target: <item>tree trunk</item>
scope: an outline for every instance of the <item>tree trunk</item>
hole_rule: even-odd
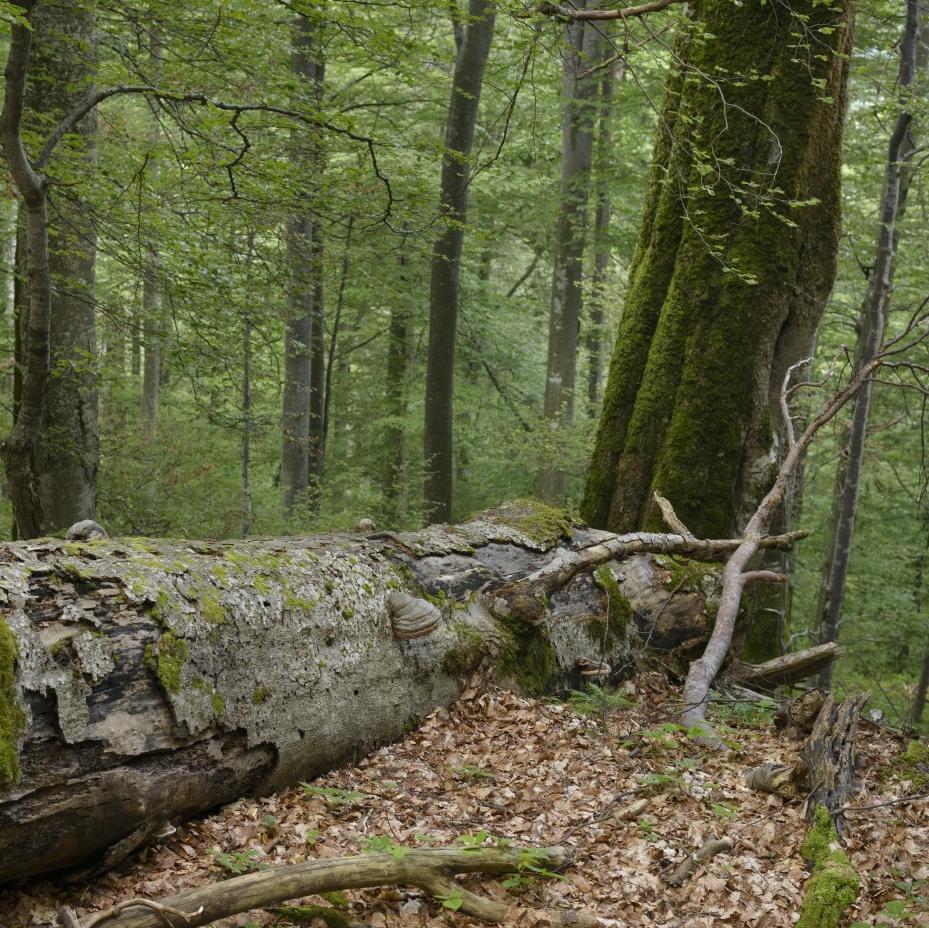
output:
[[[597,182],[593,240],[595,251],[587,336],[588,370],[587,395],[590,414],[594,416],[600,401],[602,374],[602,351],[605,317],[605,289],[608,279],[611,253],[610,234],[611,207],[610,203],[608,171],[612,154],[612,139],[610,125],[612,114],[613,82],[623,78],[625,73],[624,63],[604,69],[600,83],[599,116],[596,159]],[[604,50],[611,51],[610,46],[604,42]]]
[[[142,306],[144,337],[144,362],[142,392],[142,422],[143,438],[147,444],[153,440],[157,423],[161,384],[162,364],[163,311],[161,285],[158,277],[159,259],[155,244],[150,243],[143,267],[143,283]],[[146,164],[148,184],[152,190],[153,204],[157,204],[157,187],[160,170],[157,155],[150,151]],[[162,46],[159,38],[153,34],[151,52],[153,72],[157,75],[161,74]],[[158,122],[153,113],[150,135],[150,142],[153,148],[157,148],[160,133]]]
[[[387,425],[384,436],[385,461],[382,482],[385,525],[404,525],[407,517],[407,485],[406,420],[408,408],[408,384],[411,362],[411,344],[410,333],[411,309],[406,297],[407,275],[406,239],[404,239],[399,256],[399,282],[398,293],[391,304],[387,351],[385,383]]]
[[[563,513],[527,502],[500,506],[458,526],[437,526],[417,533],[345,534],[209,543],[126,539],[7,544],[0,559],[0,593],[7,604],[0,625],[0,881],[96,861],[111,845],[110,863],[170,821],[202,813],[239,796],[270,791],[314,776],[400,735],[412,721],[453,700],[472,671],[482,666],[497,679],[538,695],[624,670],[643,640],[670,656],[698,649],[709,633],[718,569],[671,556],[613,558],[634,550],[711,550],[677,536],[611,536],[572,524]]]
[[[94,516],[99,449],[94,293],[95,273],[95,231],[73,194],[54,195],[55,205],[49,228],[49,265],[52,278],[52,296],[50,312],[50,375],[47,382],[43,420],[34,460],[43,535]],[[35,31],[29,69],[30,82],[27,89],[27,124],[43,130],[55,124],[83,99],[95,76],[94,16],[84,7],[39,4],[32,18]],[[92,173],[95,156],[96,119],[92,113],[79,122],[74,131],[81,137],[86,170]]]
[[[916,77],[919,24],[917,0],[908,0],[906,24],[900,47],[898,85],[901,89],[900,109],[888,146],[874,263],[867,293],[859,316],[855,363],[856,370],[873,358],[882,345],[892,291],[895,255],[899,235],[897,222],[905,207],[910,176],[906,168],[917,147],[912,136],[912,103],[906,94]],[[851,555],[874,383],[866,382],[855,398],[846,446],[840,456],[834,486],[832,513],[822,571],[817,614],[818,638],[820,643],[838,641],[842,607]],[[824,691],[832,688],[832,666],[827,666],[820,674],[818,685]],[[925,66],[925,52],[921,64]]]
[[[672,501],[683,521],[699,534],[733,534],[744,523],[773,480],[783,448],[777,408],[779,388],[788,367],[807,354],[834,277],[839,228],[840,146],[851,35],[851,12],[847,3],[830,7],[808,0],[788,8],[775,4],[734,7],[724,0],[709,0],[689,9],[689,26],[681,31],[658,128],[649,190],[609,377],[582,512],[592,524],[622,530],[657,524],[660,517],[651,501],[653,488]],[[817,36],[809,67],[796,65],[798,32]],[[709,75],[727,74],[725,85]]]
[[[485,67],[492,43],[496,8],[493,0],[469,0],[468,22],[458,48],[445,135],[439,210],[446,227],[434,245],[431,266],[429,333],[426,379],[424,429],[424,518],[427,523],[451,519],[453,483],[453,414],[454,376],[461,256],[467,213],[471,153]]]
[[[36,15],[34,1],[20,4],[30,25],[13,25],[5,74],[3,111],[0,117],[0,135],[7,165],[24,206],[25,257],[29,297],[23,301],[17,333],[22,374],[16,389],[16,414],[12,432],[2,447],[18,537],[36,537],[94,513],[98,442],[93,303],[89,296],[93,285],[93,234],[80,210],[70,212],[67,203],[58,204],[58,215],[66,215],[67,231],[57,230],[51,255],[47,178],[40,173],[56,144],[50,139],[34,165],[23,144],[23,121],[31,81],[35,106],[30,112],[40,139],[58,121],[70,101],[82,99],[93,70],[93,20],[85,11],[53,6]],[[71,125],[74,134],[84,136],[85,152],[92,155],[93,116]],[[33,69],[42,83],[38,93]]]
[[[313,272],[313,246],[314,224],[310,216],[309,193],[304,193],[296,214],[287,226],[287,260],[290,271],[284,338],[284,379],[282,403],[282,439],[281,472],[282,507],[285,520],[291,520],[295,514],[295,507],[308,488],[310,472],[309,445],[313,302],[315,294],[315,280]],[[317,25],[308,14],[298,14],[295,20],[290,70],[302,81],[311,82],[315,80],[317,47],[315,32]],[[315,143],[307,138],[307,129],[294,129],[291,138],[291,157],[296,167],[312,176],[312,154],[309,150]]]
[[[598,24],[575,21],[566,25],[567,47],[564,64],[561,187],[555,235],[554,261],[550,305],[548,350],[543,414],[554,436],[573,424],[577,353],[582,295],[581,290],[596,107],[597,81],[578,78],[581,72],[599,59],[601,29]],[[560,503],[564,498],[565,474],[557,462],[563,460],[563,450],[557,441],[545,454],[550,457],[537,476],[536,495],[551,502]]]
[[[321,502],[321,484],[325,462],[324,453],[324,427],[326,396],[326,372],[324,286],[324,250],[321,226],[317,223],[314,229],[313,252],[313,304],[310,348],[311,352],[308,436],[308,446],[312,509],[315,514],[319,513]]]

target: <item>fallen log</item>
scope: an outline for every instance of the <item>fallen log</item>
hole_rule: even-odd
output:
[[[65,928],[175,928],[199,928],[232,915],[274,905],[285,901],[340,890],[399,884],[419,887],[438,901],[454,900],[456,910],[489,922],[499,923],[509,916],[509,906],[467,890],[453,879],[456,874],[481,872],[498,875],[524,871],[527,862],[534,868],[561,869],[574,858],[571,848],[448,848],[411,850],[401,855],[387,853],[317,860],[252,873],[187,891],[161,901],[128,900],[107,911],[80,917],[71,909],[61,911]],[[600,920],[586,913],[564,910],[548,914],[550,923],[596,928]]]
[[[829,693],[797,759],[791,764],[768,763],[749,771],[745,778],[749,787],[775,793],[789,799],[806,796],[806,819],[811,823],[801,851],[811,870],[811,875],[806,885],[797,928],[838,928],[857,895],[859,879],[840,843],[845,810],[852,791],[855,768],[855,734],[861,710],[869,696],[862,694],[850,697],[839,705]]]
[[[685,657],[701,647],[710,633],[720,571],[676,557],[675,550],[724,553],[739,542],[706,542],[683,536],[617,535],[593,531],[540,504],[522,501],[482,513],[461,524],[408,533],[352,533],[229,542],[165,541],[142,539],[41,540],[0,546],[0,882],[86,864],[109,866],[163,830],[165,824],[205,812],[243,795],[265,793],[320,774],[396,738],[427,713],[454,700],[473,671],[481,670],[503,684],[536,694],[581,687],[594,666],[599,677],[633,666],[643,645]]]
[[[839,657],[843,651],[836,642],[829,642],[801,651],[787,654],[756,665],[734,662],[727,671],[726,678],[736,683],[766,688],[775,688],[779,686],[795,684],[816,674]]]

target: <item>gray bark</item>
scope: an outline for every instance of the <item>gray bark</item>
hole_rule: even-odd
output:
[[[0,562],[0,593],[5,605],[0,640],[15,636],[15,651],[0,649],[12,666],[1,667],[0,709],[25,723],[4,734],[0,755],[13,759],[0,786],[0,882],[102,860],[111,863],[171,821],[199,814],[244,794],[261,794],[312,777],[401,735],[407,724],[455,698],[472,672],[482,666],[499,680],[538,693],[582,685],[581,669],[605,661],[616,673],[633,660],[642,640],[671,652],[690,653],[707,638],[719,571],[699,571],[693,583],[681,583],[667,560],[640,553],[617,562],[611,558],[635,550],[711,550],[681,536],[613,536],[556,520],[529,504],[507,504],[458,526],[436,526],[418,533],[344,534],[208,543],[125,539],[7,544]],[[431,623],[424,637],[404,640],[390,599],[403,591]]]
[[[907,0],[906,23],[900,49],[898,85],[901,90],[900,108],[888,147],[874,265],[870,276],[868,292],[860,316],[855,368],[860,369],[874,358],[882,345],[892,292],[895,251],[898,237],[897,222],[906,197],[906,173],[904,168],[915,148],[911,135],[913,117],[911,101],[906,95],[916,76],[917,52],[919,33],[918,0]],[[838,641],[842,607],[851,554],[874,382],[869,380],[863,384],[854,401],[848,443],[840,460],[836,480],[832,522],[825,555],[817,617],[820,643]],[[819,687],[825,690],[831,689],[833,669],[829,664],[820,674]]]
[[[544,416],[553,432],[570,426],[573,422],[577,356],[582,296],[582,280],[596,104],[597,81],[579,79],[579,74],[599,59],[600,31],[595,23],[573,21],[566,25],[567,42],[563,91],[565,109],[562,124],[562,157],[560,202],[556,226],[554,262],[550,306],[547,368],[544,401]],[[539,472],[536,483],[536,495],[552,502],[562,502],[565,489],[565,473],[557,463],[547,463]],[[560,458],[560,450],[553,453]]]
[[[159,258],[155,244],[150,243],[143,267],[143,283],[142,308],[144,335],[144,362],[142,392],[142,422],[143,436],[147,443],[154,438],[157,423],[162,375],[162,343],[164,324],[161,285],[158,278]],[[147,163],[147,182],[153,190],[157,187],[160,172],[160,168],[156,154],[150,151]],[[161,74],[162,45],[158,37],[153,35],[151,52],[153,71],[156,76]],[[159,140],[159,128],[157,120],[153,116],[150,134],[150,144],[156,148]],[[153,195],[157,203],[157,191]]]
[[[590,415],[596,415],[602,389],[603,347],[605,314],[604,310],[605,290],[609,275],[609,265],[611,253],[609,234],[611,216],[609,167],[612,154],[612,136],[610,124],[612,113],[613,81],[622,79],[626,73],[624,63],[619,63],[615,68],[609,67],[604,70],[600,82],[599,115],[596,160],[597,181],[593,239],[595,251],[589,317],[589,325],[586,342],[588,357],[588,376],[587,393]],[[605,54],[611,52],[611,47],[603,42]]]
[[[310,193],[306,192],[295,216],[287,226],[287,259],[290,270],[284,338],[284,377],[282,407],[282,438],[281,471],[282,506],[285,519],[290,520],[294,515],[296,505],[309,486],[310,464],[309,456],[311,345],[315,282],[313,272],[313,222],[310,216]],[[291,64],[292,72],[307,83],[315,80],[316,25],[308,15],[298,14],[295,20]],[[314,143],[306,138],[306,128],[293,130],[291,141],[291,156],[296,166],[311,176]]]
[[[52,288],[49,309],[49,360],[42,414],[32,464],[39,511],[24,521],[35,522],[40,533],[58,530],[94,515],[99,447],[97,419],[96,342],[93,296],[95,273],[95,231],[78,204],[64,196],[55,196],[55,207],[48,231],[48,263]],[[80,102],[95,74],[94,18],[86,9],[59,5],[39,5],[31,18],[34,27],[26,99],[28,126],[42,134]],[[91,113],[72,130],[83,139],[83,155],[90,169],[94,160],[96,123]],[[24,524],[20,534],[27,537],[38,533]]]
[[[469,0],[468,22],[458,48],[445,135],[439,211],[447,226],[434,245],[431,266],[429,331],[424,416],[424,518],[427,523],[451,519],[453,484],[453,408],[460,266],[468,204],[469,158],[472,148],[485,67],[492,43],[496,8],[493,0]]]
[[[391,302],[387,349],[385,390],[388,420],[384,436],[385,461],[382,482],[385,525],[404,525],[407,515],[407,466],[405,425],[408,408],[408,385],[411,363],[411,343],[410,332],[411,310],[406,298],[407,272],[407,260],[404,240],[399,256],[399,278],[401,294]]]

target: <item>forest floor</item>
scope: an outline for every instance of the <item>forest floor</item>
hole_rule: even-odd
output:
[[[545,924],[539,909],[575,908],[602,916],[606,925],[699,928],[727,925],[785,928],[795,923],[808,873],[799,852],[805,830],[802,803],[748,790],[742,780],[747,769],[767,761],[788,761],[800,745],[773,729],[768,713],[740,704],[716,704],[712,715],[734,747],[728,754],[700,753],[675,724],[679,694],[648,674],[625,686],[629,706],[600,716],[582,715],[574,705],[523,699],[506,692],[469,691],[449,710],[438,710],[404,740],[314,782],[310,791],[294,789],[262,799],[237,801],[206,819],[182,825],[161,843],[101,877],[72,886],[46,881],[0,893],[0,927],[53,926],[57,907],[67,904],[86,914],[138,895],[157,899],[252,868],[407,846],[454,845],[466,836],[505,838],[521,844],[575,846],[577,855],[564,880],[543,879],[508,891],[497,879],[468,878],[468,887],[514,904],[512,925]],[[850,858],[863,881],[849,925],[929,926],[929,798],[847,812],[846,834]],[[347,893],[340,899],[306,901],[343,906],[350,921],[375,928],[478,925],[412,889],[388,887]],[[858,741],[860,783],[854,806],[874,806],[915,792],[913,783],[895,774],[905,740],[869,722],[862,722]],[[729,837],[735,848],[702,864],[681,888],[670,888],[663,878],[709,837]],[[265,911],[225,919],[224,926],[269,925],[275,918]],[[646,797],[649,805],[637,818],[623,818],[631,803]]]

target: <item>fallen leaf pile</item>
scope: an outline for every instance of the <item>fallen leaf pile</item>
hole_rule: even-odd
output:
[[[513,924],[541,924],[540,910],[576,909],[599,915],[606,925],[699,928],[728,925],[779,928],[795,924],[808,874],[799,852],[805,831],[802,803],[748,790],[742,777],[754,765],[788,758],[798,745],[775,731],[764,714],[721,703],[714,713],[733,749],[724,754],[699,750],[675,724],[679,696],[656,676],[645,675],[625,687],[629,708],[582,716],[569,704],[524,699],[507,692],[469,689],[451,709],[437,711],[404,740],[308,785],[261,799],[244,799],[201,821],[184,824],[150,848],[102,877],[76,884],[41,882],[0,892],[0,927],[57,926],[57,908],[68,904],[84,915],[136,896],[158,899],[250,869],[391,848],[442,846],[507,839],[519,845],[572,845],[577,855],[564,880],[528,880],[507,890],[498,879],[468,878],[467,887],[518,906]],[[859,791],[851,808],[845,827],[849,854],[863,884],[849,924],[929,927],[929,798],[897,801],[915,791],[911,783],[893,778],[893,762],[906,742],[864,721],[859,738]],[[375,928],[403,926],[465,926],[479,924],[412,889],[401,886],[345,893],[350,920]],[[699,865],[681,888],[672,888],[665,882],[677,865],[710,838],[729,838],[735,847]],[[262,910],[225,919],[224,926],[270,925],[275,916]]]

